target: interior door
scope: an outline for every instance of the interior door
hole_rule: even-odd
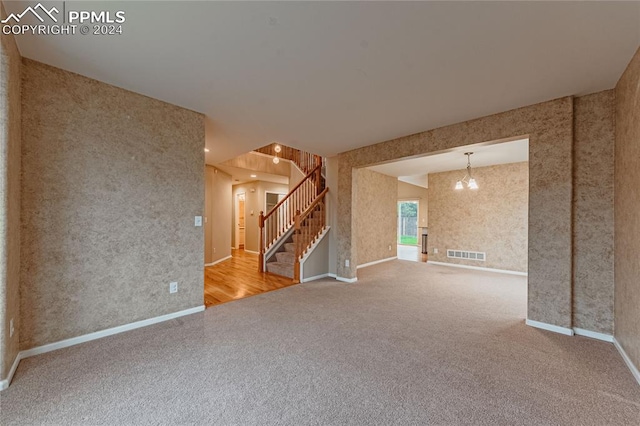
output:
[[[240,249],[244,249],[245,245],[245,194],[238,194],[237,207],[238,205],[237,212],[237,247]]]

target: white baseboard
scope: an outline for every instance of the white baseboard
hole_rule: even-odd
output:
[[[457,264],[442,262],[431,261],[427,261],[428,264],[443,266],[447,266],[460,268],[467,269],[478,270],[488,272],[493,272],[506,274],[513,275],[524,276],[528,276],[527,272],[514,271],[508,270],[490,268],[465,265]]]
[[[338,281],[349,283],[353,283],[357,281],[357,277],[353,278],[346,278],[337,276],[337,274],[332,273],[328,273],[327,275],[328,277],[336,279]]]
[[[16,368],[20,360],[53,351],[113,335],[162,322],[188,315],[204,311],[206,306],[200,306],[156,317],[119,326],[60,341],[40,346],[19,352],[13,365],[8,377],[0,383],[0,390],[6,389],[10,383]]]
[[[12,380],[19,363],[21,363],[20,362],[22,358],[21,353],[20,351],[16,356],[16,357],[9,372],[7,378],[1,381],[0,382],[0,391],[7,389]]]
[[[257,251],[255,251],[244,249],[245,253],[247,253],[259,255],[260,253]]]
[[[206,267],[213,266],[224,261],[232,258],[232,255],[230,255],[218,260],[211,263],[208,263],[204,265]]]
[[[329,277],[329,274],[327,273],[319,275],[318,275],[307,278],[302,279],[301,282],[304,283],[313,281],[324,278]]]
[[[525,323],[529,326],[545,330],[554,332],[565,335],[574,336],[574,330],[570,328],[567,328],[545,323],[532,320],[526,319]]]
[[[385,258],[380,260],[369,262],[364,264],[358,265],[356,269],[366,268],[366,267],[393,260],[397,259],[397,256],[392,256],[394,257]]]
[[[628,367],[631,371],[632,374],[640,386],[640,372],[638,368],[633,363],[620,344],[614,336],[613,343],[616,348],[622,357]]]
[[[576,335],[580,336],[587,337],[603,341],[613,343],[613,337],[612,335],[596,332],[580,328],[574,327],[573,330]]]

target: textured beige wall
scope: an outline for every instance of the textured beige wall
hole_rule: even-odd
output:
[[[640,262],[638,254],[640,250],[640,96],[640,49],[639,49],[616,86],[616,118],[615,169],[615,332],[616,338],[634,363],[640,369]]]
[[[429,215],[430,219],[428,244],[429,248],[429,260],[433,261],[507,270],[522,272],[527,272],[528,248],[528,183],[529,166],[527,162],[521,162],[473,169],[473,175],[479,186],[478,190],[454,190],[455,183],[467,172],[462,170],[439,173],[429,175]],[[467,260],[447,258],[446,249],[470,250],[486,253],[486,261]],[[439,252],[435,254],[433,248],[438,248]]]
[[[356,215],[352,215],[353,169],[417,155],[440,152],[449,149],[481,142],[528,136],[530,141],[529,164],[530,191],[529,196],[529,234],[528,319],[571,328],[572,318],[572,232],[572,156],[573,134],[573,102],[571,96],[521,108],[412,135],[342,153],[339,157],[338,208],[337,244],[337,275],[346,278],[355,277],[360,248],[356,243],[353,222]],[[344,259],[351,259],[351,267],[344,267]]]
[[[228,225],[232,220],[232,214],[233,210],[232,205],[232,177],[220,170],[211,166],[206,166],[205,205],[205,215],[207,219],[205,225],[205,263],[211,263],[231,255],[231,230]]]
[[[355,185],[353,214],[356,226],[356,240],[359,248],[358,265],[365,264],[374,261],[397,256],[397,178],[389,176],[366,169],[357,169],[354,174]]]
[[[573,282],[573,326],[602,333],[613,334],[614,272],[614,179],[615,99],[613,89],[574,99],[574,181],[573,204],[573,255],[574,261]]]
[[[0,227],[0,328],[0,380],[6,378],[19,350],[20,299],[19,295],[20,253],[20,224],[21,124],[21,58],[13,37],[2,33],[0,47]],[[14,319],[15,334],[10,338],[10,321]],[[0,17],[6,17],[4,7],[0,5]]]
[[[326,185],[329,190],[326,197],[327,201],[327,223],[331,230],[327,237],[329,238],[329,273],[333,275],[337,274],[338,242],[336,236],[336,232],[338,221],[337,217],[338,205],[338,169],[339,161],[338,156],[325,158],[326,170],[325,168],[326,178]]]
[[[418,200],[419,204],[418,221],[418,227],[428,227],[428,199],[429,195],[428,189],[415,185],[400,181],[398,181],[398,194],[397,196],[398,200]]]
[[[25,349],[136,321],[203,305],[204,230],[194,226],[194,216],[204,214],[204,121],[200,114],[30,60],[23,60],[22,166],[21,348]],[[179,293],[169,294],[170,281],[179,281]]]

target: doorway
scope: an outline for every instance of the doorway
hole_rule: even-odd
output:
[[[266,191],[265,194],[265,214],[269,212],[281,201],[286,197],[286,194]]]
[[[418,214],[419,210],[419,201],[415,200],[410,200],[406,201],[398,201],[398,218],[397,233],[398,239],[397,243],[400,245],[418,246],[419,242]]]
[[[238,193],[236,201],[236,236],[235,240],[237,249],[244,249],[245,245],[245,193]]]

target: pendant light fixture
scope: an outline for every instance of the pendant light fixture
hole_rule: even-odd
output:
[[[465,176],[460,180],[456,182],[455,189],[457,190],[461,190],[464,188],[463,183],[465,183],[469,189],[475,190],[479,188],[476,181],[472,176],[471,170],[470,157],[474,152],[468,152],[463,155],[466,155],[468,160],[467,165],[467,172]]]
[[[275,155],[272,161],[273,161],[274,164],[278,164],[280,161],[280,159],[278,157],[278,153],[280,153],[282,149],[280,145],[276,144],[274,147]]]

